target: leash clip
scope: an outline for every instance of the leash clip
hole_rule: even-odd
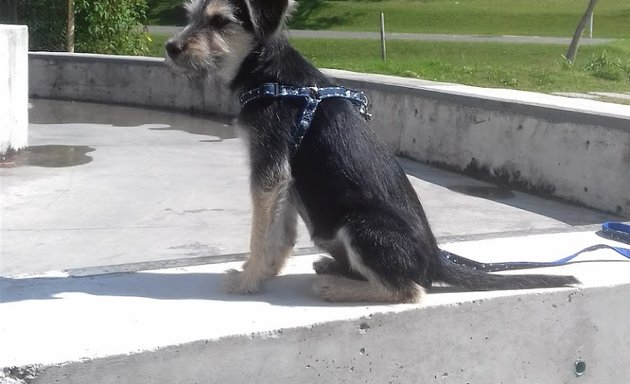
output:
[[[309,86],[308,88],[310,92],[310,97],[313,99],[320,99],[319,88],[316,86]]]
[[[367,104],[362,104],[359,109],[359,111],[364,117],[367,121],[371,121],[373,116],[368,110],[368,108]]]

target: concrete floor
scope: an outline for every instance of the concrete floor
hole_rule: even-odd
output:
[[[155,384],[270,382],[278,383],[389,382],[515,383],[520,382],[566,383],[575,380],[575,362],[586,362],[587,370],[580,383],[622,383],[629,373],[621,340],[628,340],[628,328],[618,320],[630,317],[628,302],[630,263],[610,250],[591,252],[581,259],[597,261],[544,269],[542,273],[574,274],[582,283],[579,287],[528,291],[464,292],[454,287],[433,287],[420,304],[388,305],[323,302],[310,291],[314,276],[311,265],[318,256],[302,228],[296,251],[279,277],[266,282],[264,292],[254,295],[228,295],[221,289],[225,269],[238,268],[248,249],[250,214],[247,171],[243,146],[229,123],[176,113],[114,106],[33,99],[29,150],[10,162],[1,163],[0,263],[0,384],[111,383]],[[620,219],[606,214],[497,187],[405,160],[401,161],[425,205],[435,231],[444,248],[480,261],[556,259],[598,242],[621,246],[596,234],[601,221]]]
[[[226,260],[239,260],[245,257],[249,241],[250,207],[246,158],[243,146],[230,122],[172,112],[107,105],[35,99],[30,110],[29,150],[0,168],[1,195],[0,220],[1,236],[0,275],[17,275],[56,270],[89,268],[141,262],[150,263],[162,260],[182,260],[194,264],[210,257]],[[539,233],[567,232],[591,229],[605,220],[620,220],[611,215],[494,186],[407,160],[400,159],[424,204],[438,239],[443,243],[448,242]],[[312,245],[302,225],[295,253],[313,253]]]

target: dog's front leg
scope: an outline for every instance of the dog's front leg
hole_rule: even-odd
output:
[[[232,293],[254,293],[260,290],[262,282],[278,273],[292,250],[296,236],[297,212],[294,205],[290,199],[288,178],[283,177],[281,182],[270,188],[263,185],[253,178],[252,183],[253,217],[250,245],[250,255],[241,272],[234,270],[229,271],[227,285],[228,291]]]

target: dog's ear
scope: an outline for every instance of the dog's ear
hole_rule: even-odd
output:
[[[248,3],[254,31],[258,38],[266,38],[275,34],[284,23],[288,15],[296,5],[295,0],[249,0]]]

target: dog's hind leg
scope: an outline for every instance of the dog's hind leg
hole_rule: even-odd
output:
[[[250,243],[250,255],[247,261],[243,266],[243,271],[231,270],[228,274],[226,288],[230,293],[254,293],[259,291],[263,281],[278,274],[292,250],[296,239],[297,212],[288,192],[290,182],[286,181],[270,191],[265,191],[253,188],[252,192],[253,198],[253,222]]]
[[[318,260],[313,263],[313,268],[317,275],[334,275],[343,276],[351,279],[360,280],[365,280],[365,278],[351,269],[349,263],[345,245],[340,241],[335,240],[331,241],[315,241],[316,245],[329,253],[332,257],[323,256]]]
[[[357,274],[366,280],[361,280],[350,277],[346,274],[329,273],[332,265],[336,268],[340,267],[336,261],[316,262],[315,268],[323,269],[317,277],[313,287],[316,294],[329,301],[340,302],[377,302],[410,303],[418,301],[425,290],[409,276],[398,275],[394,278],[388,278],[389,271],[368,266],[353,243],[367,239],[352,240],[346,229],[341,229],[337,238],[344,244],[349,265],[352,274]],[[389,248],[380,240],[371,244],[362,244],[361,250],[377,253],[388,252],[396,252],[395,247]],[[389,259],[396,263],[400,255],[391,254]],[[333,273],[338,270],[332,269]]]
[[[353,279],[337,275],[318,275],[313,286],[314,292],[319,296],[328,301],[335,302],[361,302],[384,303],[413,303],[418,302],[423,293],[423,288],[411,281],[408,287],[403,291],[393,290],[377,281],[369,281]]]

